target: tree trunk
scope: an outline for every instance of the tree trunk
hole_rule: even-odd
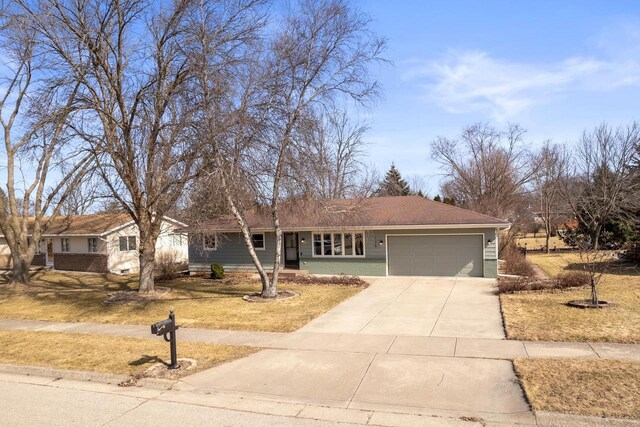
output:
[[[139,256],[140,269],[139,278],[139,293],[148,293],[155,292],[154,276],[155,260],[155,248],[151,250],[147,249],[143,249],[142,244],[141,246]]]
[[[139,293],[148,293],[155,292],[154,274],[155,266],[155,260],[156,244],[159,232],[161,218],[158,218],[158,225],[151,221],[145,224],[142,220],[138,225],[140,231],[139,254],[140,273],[139,274]]]
[[[550,249],[549,245],[550,241],[550,234],[549,230],[546,230],[545,245],[547,255],[548,254],[550,253]]]
[[[602,225],[598,224],[593,231],[591,236],[591,240],[592,246],[594,250],[598,250],[599,246],[599,238]]]
[[[242,234],[244,240],[251,258],[257,270],[261,280],[262,288],[261,296],[264,296],[266,290],[268,292],[271,288],[271,282],[258,257],[252,241],[251,231],[242,214],[236,205],[236,204],[227,185],[226,178],[221,178],[221,185],[230,209],[240,227]]]
[[[12,283],[17,283],[25,285],[30,285],[30,272],[31,260],[27,257],[20,257],[18,253],[12,256],[13,263],[12,270]]]
[[[596,307],[599,303],[598,293],[596,281],[594,277],[591,277],[591,296],[592,304],[596,305]]]
[[[279,222],[276,221],[275,235],[276,241],[275,249],[274,266],[271,281],[267,287],[263,287],[261,296],[264,298],[273,298],[277,296],[277,285],[280,266],[280,262],[282,254],[282,231],[279,226]]]

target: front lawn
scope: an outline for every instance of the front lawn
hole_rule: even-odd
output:
[[[515,370],[530,403],[534,410],[559,412],[585,415],[609,417],[640,418],[640,363],[636,362],[604,360],[538,359],[515,359],[514,364]]]
[[[556,292],[545,291],[518,293],[500,296],[505,326],[508,338],[520,340],[575,341],[596,341],[630,343],[640,343],[640,274],[638,269],[627,264],[618,266],[603,278],[599,287],[600,298],[615,303],[616,307],[598,310],[583,310],[569,307],[564,304],[570,300],[590,298],[589,288],[582,288]],[[554,276],[564,271],[580,270],[580,260],[576,253],[563,254],[528,254],[529,261],[538,265],[550,276]]]
[[[147,325],[167,317],[170,309],[175,310],[177,322],[181,326],[220,329],[287,332],[296,330],[314,318],[362,290],[363,286],[352,286],[281,283],[280,288],[296,292],[300,295],[290,300],[265,303],[248,303],[241,299],[243,295],[260,291],[260,282],[247,275],[231,275],[222,282],[200,277],[183,277],[167,282],[156,283],[160,287],[167,287],[172,290],[160,300],[119,304],[104,303],[110,292],[136,289],[137,282],[134,276],[125,276],[62,272],[44,272],[36,275],[30,287],[0,285],[0,318],[28,319],[64,322],[88,322]]]
[[[0,363],[49,367],[59,369],[90,371],[104,373],[136,375],[158,362],[169,362],[169,344],[162,341],[148,339],[113,337],[82,334],[68,334],[56,332],[0,331],[0,341],[4,347],[0,354]],[[254,353],[260,349],[240,346],[178,342],[178,358],[188,358],[197,360],[196,369],[187,371],[189,374]]]

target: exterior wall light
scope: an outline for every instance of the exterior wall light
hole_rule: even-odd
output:
[[[302,242],[300,243],[305,243],[305,239],[303,236],[300,241]]]
[[[379,242],[379,246],[383,246],[384,242],[385,241],[381,240]]]

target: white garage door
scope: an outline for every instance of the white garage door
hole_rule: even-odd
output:
[[[421,235],[417,236],[388,236],[388,275],[429,276],[472,276],[479,277],[483,275],[483,241],[482,235]]]

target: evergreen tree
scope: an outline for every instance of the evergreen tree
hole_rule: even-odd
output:
[[[441,195],[436,195],[433,200],[438,202],[442,202],[442,200],[440,196]]]
[[[388,172],[386,173],[385,178],[380,184],[376,194],[378,196],[404,196],[411,195],[412,193],[408,184],[407,181],[402,178],[400,173],[393,162]]]

